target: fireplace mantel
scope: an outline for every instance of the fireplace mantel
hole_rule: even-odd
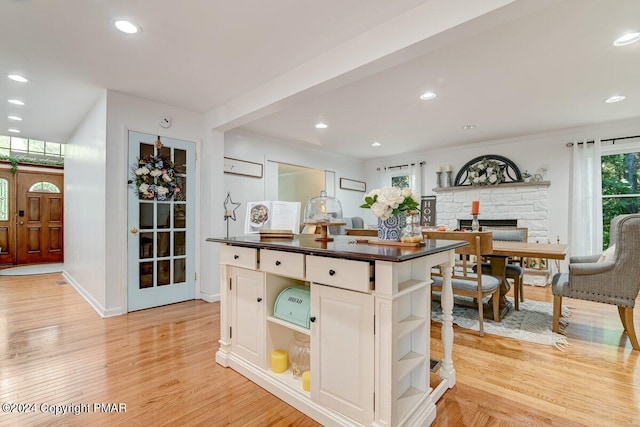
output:
[[[542,186],[546,187],[550,186],[550,181],[541,181],[537,182],[526,182],[506,183],[494,185],[478,186],[462,186],[440,187],[436,187],[432,189],[433,193],[455,191],[495,189],[499,188],[520,187],[538,187]]]

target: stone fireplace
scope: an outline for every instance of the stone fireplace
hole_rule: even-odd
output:
[[[442,225],[448,228],[471,228],[471,202],[479,199],[480,207],[478,218],[481,226],[509,226],[526,227],[528,231],[528,241],[545,243],[549,241],[548,230],[548,197],[547,192],[550,182],[543,181],[535,183],[508,183],[491,186],[474,187],[470,186],[436,188],[432,189],[436,196],[436,220],[438,225]],[[525,269],[525,283],[535,285],[545,285],[555,269],[555,265],[544,260],[528,260],[534,264]]]
[[[489,227],[518,227],[518,219],[479,219],[479,223],[480,227],[486,226]],[[458,219],[458,229],[466,228],[464,229],[470,229],[472,225],[472,219]]]
[[[491,186],[477,186],[441,187],[432,189],[436,196],[436,223],[452,229],[463,227],[470,228],[471,220],[471,201],[480,200],[480,212],[478,216],[481,225],[492,226],[515,226],[528,228],[528,241],[533,242],[547,242],[549,238],[548,233],[548,196],[547,191],[550,183],[547,181],[532,183],[508,183]]]

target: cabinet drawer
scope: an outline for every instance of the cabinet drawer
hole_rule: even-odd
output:
[[[302,279],[304,279],[304,255],[302,254],[277,251],[262,249],[264,250],[260,250],[260,269],[265,272]]]
[[[316,256],[306,256],[307,280],[313,282],[361,292],[369,292],[371,288],[370,282],[371,272],[371,267],[369,262],[348,260]]]
[[[257,269],[257,250],[258,249],[227,245],[221,247],[220,256],[221,263],[224,264],[236,266],[254,270]]]

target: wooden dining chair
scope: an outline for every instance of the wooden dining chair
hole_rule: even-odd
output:
[[[455,253],[462,255],[462,269],[454,269],[452,276],[452,289],[454,294],[474,298],[478,305],[479,327],[479,335],[484,337],[483,321],[484,317],[483,308],[483,299],[487,296],[492,295],[493,318],[496,322],[500,322],[500,311],[499,307],[501,278],[486,274],[477,274],[472,272],[471,266],[467,264],[467,256],[471,255],[475,256],[476,260],[481,260],[483,255],[491,254],[493,245],[491,232],[432,232],[428,231],[422,233],[426,239],[467,241],[468,245],[456,248]],[[432,291],[442,291],[443,278],[440,273],[433,273],[432,278]]]
[[[519,303],[524,301],[524,272],[523,257],[516,259],[509,259],[506,268],[506,279],[513,279],[514,289],[514,296],[515,310],[519,311]],[[493,236],[493,241],[507,241],[528,242],[528,229],[525,227],[490,227],[484,226],[481,230],[491,232]],[[482,263],[483,274],[489,274],[491,271],[491,266],[489,262]]]

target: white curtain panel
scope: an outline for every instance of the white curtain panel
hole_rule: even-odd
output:
[[[418,195],[422,195],[423,171],[423,167],[422,162],[417,162],[406,165],[398,166],[389,166],[379,169],[379,188],[391,185],[393,177],[406,175],[409,176],[409,184],[411,189]]]
[[[603,241],[602,220],[601,154],[601,141],[597,138],[593,143],[585,141],[581,143],[573,142],[573,164],[571,190],[572,200],[570,210],[571,214],[570,231],[570,245],[569,250],[572,255],[588,255],[601,253]]]

